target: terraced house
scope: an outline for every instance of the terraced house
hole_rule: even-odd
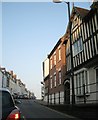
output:
[[[75,96],[75,100],[76,104],[85,103],[94,103],[98,102],[98,1],[91,6],[91,10],[87,10],[82,8],[74,7],[71,14],[71,33],[72,39],[73,57],[74,75],[74,84]],[[65,35],[65,40],[67,41],[66,46],[67,44],[66,52],[67,66],[67,70],[65,82],[66,84],[66,81],[69,81],[70,85],[70,89],[66,92],[70,93],[69,99],[71,104],[72,102],[72,82],[70,76],[70,67],[71,69],[70,62],[71,64],[70,56],[69,31],[69,27],[68,25],[67,31]]]
[[[65,79],[66,65],[65,49],[65,45],[63,44],[64,40],[64,35],[63,37],[59,39],[59,40],[54,47],[48,56],[48,57],[43,63],[44,78],[45,88],[45,101],[46,101],[50,104],[64,104],[64,88],[63,83]],[[47,63],[46,65],[46,61],[47,59]],[[49,68],[48,70],[47,72],[47,68]]]
[[[27,94],[29,98],[32,97],[36,97],[32,94],[34,93],[31,93],[28,89],[27,91],[26,85],[20,80],[22,79],[17,79],[17,75],[12,72],[14,71],[8,71],[4,68],[0,66],[0,88],[5,88],[9,89],[12,95],[17,96]]]

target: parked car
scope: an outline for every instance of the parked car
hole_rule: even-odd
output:
[[[20,94],[18,98],[21,99],[28,99],[28,98],[27,94],[22,94],[21,96]]]
[[[1,103],[2,112],[2,116],[1,120],[12,120],[10,119],[15,120],[20,120],[21,116],[21,112],[19,108],[15,105],[15,101],[12,96],[9,90],[5,88],[0,88],[0,103],[1,101],[0,105]]]

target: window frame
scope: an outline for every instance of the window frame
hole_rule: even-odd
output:
[[[82,51],[83,51],[83,44],[82,37],[78,37],[80,38],[74,42],[72,46],[73,50],[73,56],[75,56]]]
[[[83,85],[85,84],[85,94],[89,94],[90,93],[89,80],[88,74],[89,74],[87,70],[83,70],[81,71],[80,71],[76,73],[75,72],[76,80],[76,95],[83,95],[84,91]]]

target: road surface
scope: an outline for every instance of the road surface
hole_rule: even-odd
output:
[[[22,112],[22,113],[25,117],[26,119],[35,118],[60,118],[57,120],[61,120],[61,118],[64,118],[64,120],[69,120],[74,118],[75,120],[77,119],[72,116],[65,114],[62,113],[49,108],[38,103],[33,100],[23,99],[19,100],[21,101],[21,104],[18,104],[18,106]]]

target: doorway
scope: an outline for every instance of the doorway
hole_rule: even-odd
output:
[[[64,86],[64,100],[65,104],[70,104],[70,83],[68,82],[66,82]]]

